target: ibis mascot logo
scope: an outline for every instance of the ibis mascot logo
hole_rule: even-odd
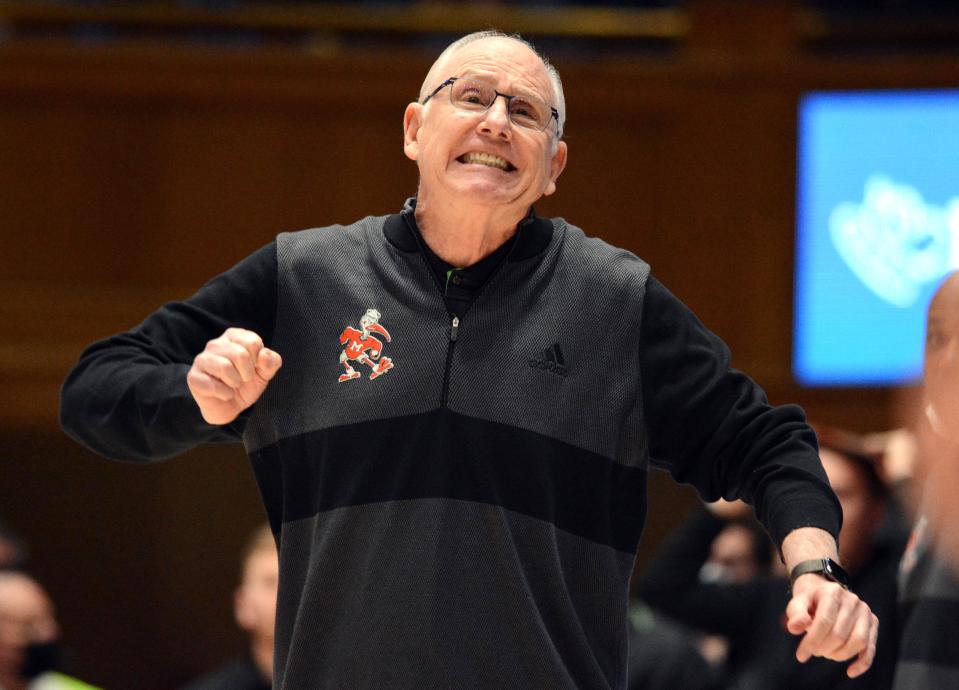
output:
[[[394,366],[390,357],[382,357],[383,343],[371,333],[382,334],[387,343],[391,342],[391,335],[379,322],[381,315],[376,309],[368,309],[359,320],[359,329],[348,326],[342,332],[339,341],[344,347],[338,359],[346,371],[337,378],[340,383],[361,377],[362,374],[353,367],[353,363],[370,366],[371,371],[369,377],[372,381],[386,373]]]

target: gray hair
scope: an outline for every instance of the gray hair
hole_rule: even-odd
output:
[[[516,33],[510,34],[497,30],[491,29],[472,33],[462,37],[447,46],[438,57],[429,71],[422,85],[419,99],[420,103],[433,88],[432,83],[439,78],[434,73],[439,65],[463,47],[475,41],[491,38],[503,38],[516,41],[527,47],[539,58],[547,72],[555,92],[556,100],[556,108],[559,114],[557,138],[561,138],[565,127],[566,113],[565,99],[561,80],[558,70],[529,42]]]

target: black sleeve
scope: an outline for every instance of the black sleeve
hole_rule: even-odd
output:
[[[275,243],[271,243],[208,283],[189,299],[164,305],[134,329],[96,342],[85,350],[62,386],[60,397],[60,423],[68,435],[95,452],[116,460],[149,461],[171,457],[202,443],[239,441],[248,413],[226,426],[207,425],[187,387],[186,376],[194,358],[203,350],[207,342],[221,335],[228,327],[238,327],[257,332],[268,346],[274,330],[277,274]]]
[[[821,527],[837,538],[842,519],[841,509],[819,460],[817,440],[798,405],[770,406],[762,389],[745,374],[730,368],[728,347],[698,321],[694,314],[653,277],[648,278],[641,333],[640,368],[651,463],[668,470],[677,481],[693,485],[705,501],[742,499],[754,506],[757,516],[778,546],[791,530],[805,526]]]
[[[644,569],[636,584],[636,592],[643,601],[686,625],[711,633],[732,636],[741,635],[745,626],[753,625],[755,614],[761,609],[764,587],[760,582],[739,584],[700,583],[699,574],[710,553],[712,542],[728,524],[714,516],[704,508],[699,508],[690,518],[664,540],[658,551]]]

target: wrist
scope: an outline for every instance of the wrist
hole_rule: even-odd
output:
[[[838,549],[836,541],[830,533],[820,528],[812,527],[800,527],[790,532],[779,546],[783,562],[789,573],[799,564],[807,560],[828,557],[838,562]]]
[[[801,561],[790,570],[790,588],[791,592],[799,578],[804,578],[809,581],[813,575],[838,584],[845,589],[849,590],[849,581],[847,573],[838,563],[830,558],[818,558]]]

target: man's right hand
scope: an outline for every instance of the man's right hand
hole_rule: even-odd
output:
[[[251,331],[238,328],[229,328],[219,337],[208,342],[205,348],[195,359],[187,377],[188,386],[200,409],[203,419],[210,424],[222,425],[232,422],[244,410],[251,406],[262,394],[273,377],[283,364],[279,354],[265,347],[260,336]]]

